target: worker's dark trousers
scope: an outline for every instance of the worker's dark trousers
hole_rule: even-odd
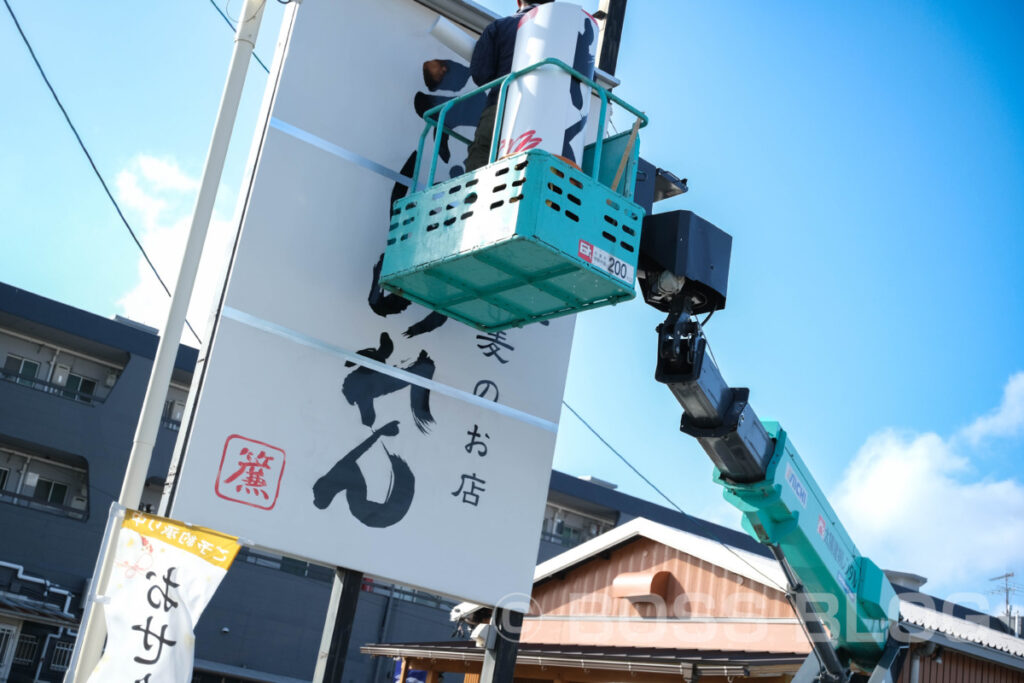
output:
[[[497,104],[486,106],[482,113],[472,142],[469,146],[465,167],[466,172],[478,169],[488,163],[493,134],[493,130],[497,111]]]

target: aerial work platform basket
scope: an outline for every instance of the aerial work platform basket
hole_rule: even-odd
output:
[[[547,59],[425,112],[411,194],[394,202],[380,281],[381,287],[482,331],[496,331],[633,299],[643,211],[632,199],[638,164],[637,130],[648,123],[645,115],[559,60]],[[605,138],[599,134],[596,141],[585,148],[580,167],[546,151],[535,149],[496,159],[509,82],[545,65],[565,70],[596,93],[601,101],[597,131],[605,131],[609,100],[637,118],[632,130]],[[446,114],[457,102],[500,84],[499,104],[489,164],[444,182],[434,184],[439,145],[435,144],[425,188],[416,188],[426,137],[431,129],[470,142],[444,125]]]

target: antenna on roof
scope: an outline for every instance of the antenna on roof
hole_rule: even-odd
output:
[[[1008,623],[1012,629],[1013,621],[1011,599],[1013,595],[1022,590],[1022,587],[1018,584],[1009,580],[1015,576],[1014,572],[1007,572],[1000,576],[990,578],[989,581],[994,582],[1003,582],[1002,586],[989,591],[989,594],[1004,594],[1005,598],[1005,615]]]

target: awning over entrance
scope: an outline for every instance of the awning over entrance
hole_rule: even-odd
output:
[[[549,644],[521,643],[516,661],[515,678],[565,681],[588,680],[672,681],[714,678],[735,678],[791,675],[801,664],[806,655],[798,653],[779,653],[624,647],[576,646]],[[471,641],[406,644],[375,644],[363,646],[361,652],[375,656],[382,656],[405,660],[407,670],[474,674],[480,671],[485,652]]]

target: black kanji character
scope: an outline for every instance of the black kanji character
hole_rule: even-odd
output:
[[[360,366],[346,377],[342,385],[342,394],[350,405],[354,405],[359,409],[362,424],[371,428],[376,420],[375,400],[410,386],[410,406],[416,426],[423,433],[427,433],[434,422],[429,403],[430,391],[417,385],[412,385],[408,382],[366,367]],[[412,374],[431,380],[435,370],[435,363],[425,351],[421,351],[415,361],[401,368]],[[394,344],[387,333],[381,333],[379,347],[360,350],[358,354],[382,363],[386,361],[394,351]],[[345,367],[350,367],[356,364],[348,360]]]
[[[474,473],[470,475],[465,474],[461,475],[461,481],[457,490],[451,493],[452,496],[457,496],[462,493],[462,502],[474,506],[478,506],[480,498],[479,493],[485,491],[485,488],[481,485],[487,482],[479,477]],[[470,487],[466,487],[468,481]]]
[[[172,574],[176,569],[176,567],[172,567],[167,570],[166,576],[161,577],[164,584],[163,591],[158,584],[150,587],[147,593],[147,600],[154,609],[158,609],[162,608],[164,612],[168,612],[170,609],[178,607],[179,602],[174,601],[170,596],[171,588],[178,588],[180,585],[172,580]],[[151,580],[157,574],[151,571],[146,574],[147,580]],[[160,597],[153,597],[155,592]]]
[[[399,434],[399,421],[393,421],[386,424],[339,460],[328,472],[317,480],[313,486],[314,504],[319,509],[326,509],[338,494],[345,490],[348,505],[353,516],[366,526],[376,528],[388,527],[403,519],[411,505],[415,490],[415,478],[407,463],[399,456],[386,451],[392,468],[392,484],[386,499],[382,503],[368,500],[367,483],[358,465],[358,459],[364,454],[383,436],[395,436]]]
[[[493,389],[494,396],[492,400],[497,403],[500,394],[496,383],[490,380],[483,379],[477,382],[472,393],[475,395],[482,398],[489,398],[489,395]]]
[[[177,642],[165,637],[166,632],[168,625],[161,626],[159,635],[152,630],[152,616],[147,617],[145,628],[141,625],[133,625],[131,629],[143,633],[143,647],[147,653],[155,646],[150,644],[151,637],[157,641],[158,649],[155,657],[151,661],[138,656],[133,657],[135,662],[146,665],[150,665],[154,664],[159,660],[164,646],[173,647]]]
[[[488,450],[486,443],[482,440],[480,440],[481,435],[478,428],[478,425],[474,424],[473,429],[467,432],[467,434],[471,439],[470,443],[465,446],[466,453],[472,453],[475,447],[477,449],[477,454],[481,457],[486,456]],[[490,438],[489,434],[484,433],[482,438],[487,439]]]
[[[514,351],[514,347],[509,344],[505,341],[506,334],[505,330],[492,333],[476,335],[476,338],[482,342],[477,345],[479,349],[483,349],[485,357],[494,357],[502,364],[506,364],[508,361],[500,355],[501,350]]]

